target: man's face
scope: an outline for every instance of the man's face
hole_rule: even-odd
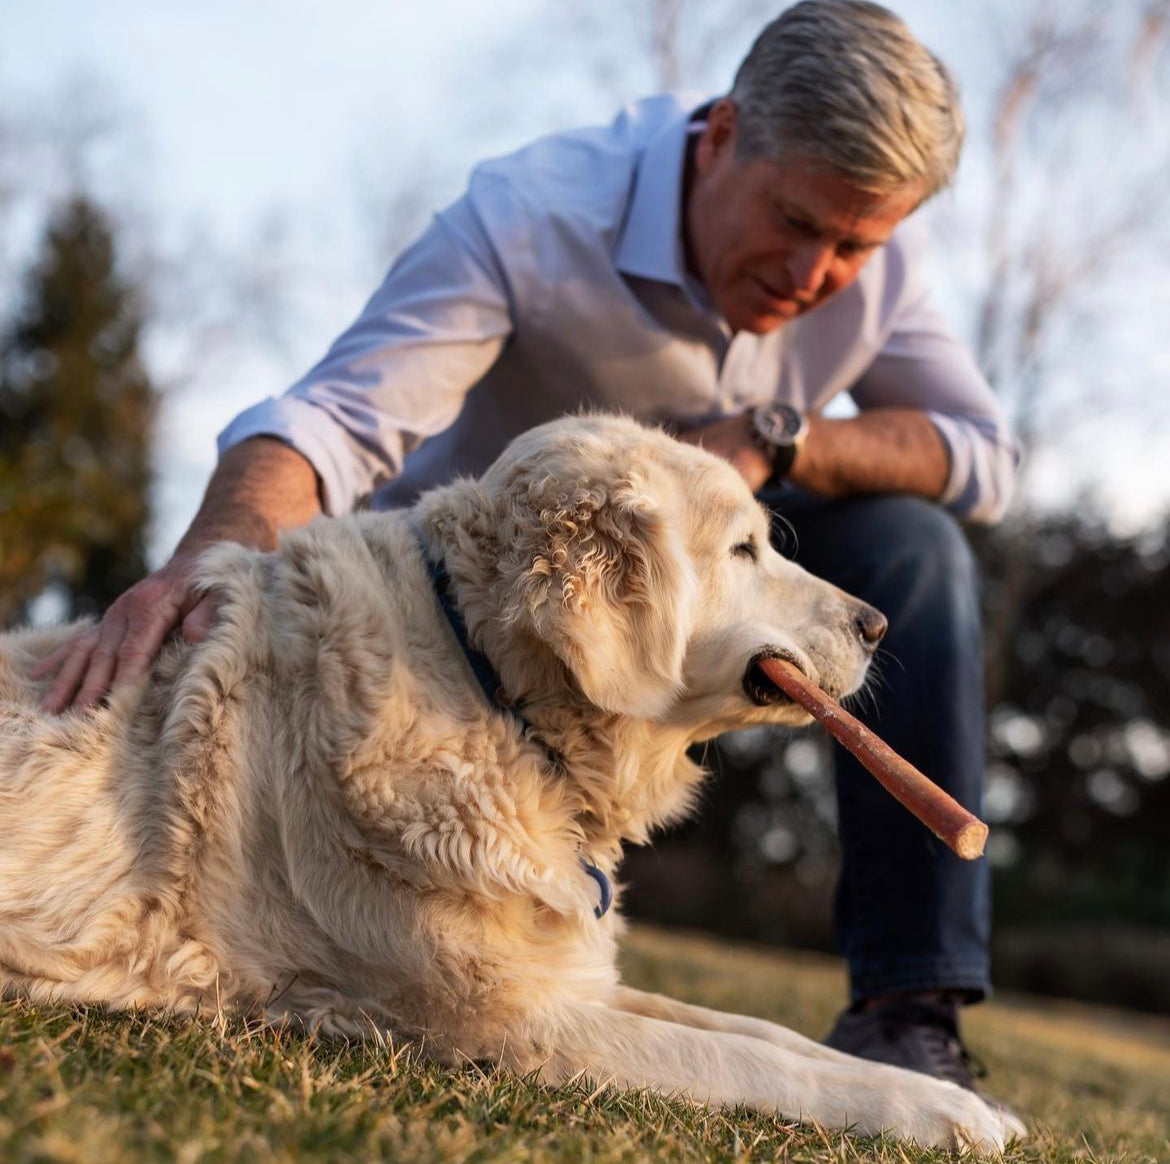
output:
[[[817,161],[793,157],[782,164],[766,159],[736,159],[736,105],[726,98],[714,105],[696,149],[694,177],[687,197],[686,224],[690,263],[730,328],[763,334],[814,308],[854,280],[870,256],[889,239],[895,227],[920,203],[923,194],[917,184],[884,196],[862,191]]]

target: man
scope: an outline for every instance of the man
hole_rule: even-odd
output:
[[[730,95],[707,105],[665,96],[632,105],[610,127],[558,135],[477,169],[466,192],[402,255],[364,311],[318,366],[284,396],[244,412],[221,437],[221,459],[198,515],[170,563],[115,602],[99,626],[41,667],[57,672],[46,706],[88,706],[141,673],[171,630],[198,641],[215,612],[191,581],[198,551],[222,537],[268,549],[283,529],[363,503],[396,506],[457,472],[479,472],[519,430],[580,406],[618,409],[655,420],[725,456],[798,533],[800,563],[880,607],[890,618],[887,668],[874,726],[893,746],[973,806],[982,786],[981,665],[975,570],[952,515],[994,521],[1007,503],[1015,454],[995,401],[971,359],[930,307],[922,283],[920,246],[905,217],[953,177],[963,132],[954,84],[943,66],[884,8],[852,0],[805,0],[766,27],[740,68]],[[987,993],[988,870],[953,858],[842,753],[837,775],[843,859],[837,922],[852,976],[852,1003],[828,1038],[834,1046],[972,1085],[955,1018],[959,1004]],[[848,390],[858,415],[828,420],[823,405]]]

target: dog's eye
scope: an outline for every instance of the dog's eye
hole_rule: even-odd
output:
[[[750,538],[733,546],[731,552],[733,557],[744,557],[755,563],[758,557],[758,551],[754,538]]]

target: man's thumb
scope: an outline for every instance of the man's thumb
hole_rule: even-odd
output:
[[[193,644],[203,641],[214,625],[217,614],[217,608],[212,594],[206,593],[185,616],[181,625],[181,634],[186,641]]]

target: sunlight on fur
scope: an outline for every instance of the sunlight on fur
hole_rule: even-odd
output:
[[[690,812],[703,772],[685,756],[689,744],[752,723],[804,723],[807,716],[762,681],[755,663],[770,655],[789,659],[836,698],[862,686],[873,649],[857,631],[863,605],[781,557],[769,544],[769,519],[729,464],[626,419],[590,415],[553,422],[519,437],[479,481],[461,480],[425,495],[412,510],[314,521],[268,555],[222,544],[204,557],[202,581],[218,595],[219,624],[200,646],[170,645],[143,684],[117,692],[104,709],[55,717],[40,713],[29,668],[77,628],[20,631],[0,637],[0,985],[41,1003],[88,1002],[211,1013],[221,1008],[356,1038],[380,1031],[442,1061],[486,1060],[557,1083],[579,1074],[725,1105],[745,1104],[860,1132],[887,1130],[920,1143],[998,1148],[1021,1127],[968,1091],[921,1075],[851,1059],[765,1021],[717,1013],[622,987],[616,968],[619,909],[595,918],[599,888],[586,863],[615,880],[623,842],[644,843],[655,829]],[[472,647],[487,656],[513,709],[489,703],[440,608],[427,563],[442,563]]]

